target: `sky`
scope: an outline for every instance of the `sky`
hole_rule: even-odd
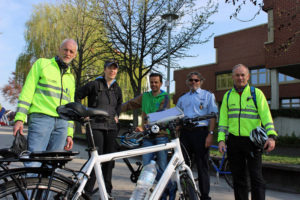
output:
[[[15,71],[15,66],[17,58],[25,48],[25,42],[24,38],[25,24],[29,19],[32,13],[33,5],[43,2],[55,2],[58,0],[0,0],[0,77],[0,88],[7,84],[10,76],[11,78],[11,73]],[[255,19],[249,22],[244,22],[234,19],[230,19],[230,16],[233,12],[234,8],[230,5],[224,3],[224,0],[215,0],[213,1],[219,3],[219,11],[209,19],[214,23],[203,35],[209,35],[212,33],[217,36],[259,25],[267,22],[267,15],[265,12],[261,11],[259,15],[255,17]],[[182,59],[176,63],[183,67],[190,67],[212,63],[214,63],[216,55],[212,38],[210,41],[202,45],[192,46],[188,53],[194,56],[184,59]],[[251,19],[258,9],[259,8],[255,7],[248,3],[242,10],[239,16],[240,19],[244,20]],[[7,109],[16,110],[16,105],[11,105],[6,101],[0,92],[0,104]],[[170,91],[174,93],[174,81],[171,81],[171,87]],[[173,72],[171,69],[171,80],[173,80]],[[207,0],[198,0],[200,4]],[[161,89],[166,90],[165,85]],[[166,73],[164,70],[165,77],[167,77]]]

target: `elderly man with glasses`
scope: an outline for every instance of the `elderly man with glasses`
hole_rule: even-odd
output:
[[[199,187],[201,194],[201,200],[210,200],[209,194],[210,188],[210,180],[208,168],[209,154],[209,147],[213,141],[213,131],[215,127],[216,120],[213,117],[213,119],[196,122],[197,125],[194,127],[181,127],[180,134],[180,139],[184,147],[188,151],[183,151],[185,159],[188,164],[188,159],[194,156],[197,167],[198,175]],[[215,96],[211,92],[201,89],[201,87],[205,79],[200,73],[196,72],[192,72],[188,74],[186,82],[190,90],[190,91],[180,97],[177,103],[178,107],[183,110],[185,117],[192,118],[212,113],[212,112],[217,113],[218,109],[215,100]]]

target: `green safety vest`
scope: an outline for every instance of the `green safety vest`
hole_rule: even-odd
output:
[[[60,116],[56,113],[56,108],[61,105],[64,105],[70,102],[74,102],[75,86],[75,81],[74,77],[69,68],[63,75],[61,70],[54,58],[51,59],[39,58],[33,65],[27,76],[26,80],[19,98],[15,119],[15,122],[19,120],[24,122],[26,120],[27,114],[36,113],[41,113],[49,116],[56,117]],[[73,136],[73,122],[69,120],[68,129],[68,136]]]
[[[251,94],[250,87],[248,84],[244,89],[241,95],[237,92],[234,88],[230,90],[232,92],[227,91],[224,95],[220,111],[220,116],[218,130],[218,141],[225,141],[225,137],[228,133],[232,134],[236,136],[249,136],[251,131],[255,128],[259,126],[264,126],[267,132],[267,135],[277,135],[275,130],[273,121],[267,101],[263,93],[260,89],[256,88],[255,89],[257,108],[253,99],[254,98]]]

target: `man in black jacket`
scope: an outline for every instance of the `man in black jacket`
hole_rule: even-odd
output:
[[[77,102],[86,97],[88,97],[88,107],[99,108],[105,110],[109,113],[109,119],[99,118],[96,117],[91,119],[91,126],[96,147],[98,148],[99,155],[109,153],[115,152],[116,148],[115,139],[117,135],[117,128],[118,118],[121,110],[122,100],[122,93],[121,89],[117,83],[115,79],[119,67],[117,63],[113,60],[107,60],[104,65],[104,75],[99,77],[95,80],[88,83],[76,91],[75,98]],[[114,161],[103,163],[102,168],[106,189],[111,197],[112,185],[111,181],[112,175],[112,170],[114,166]],[[87,194],[92,194],[94,186],[96,179],[95,174],[93,169],[90,180],[86,184],[85,190]],[[88,140],[89,145],[90,147],[90,143]]]

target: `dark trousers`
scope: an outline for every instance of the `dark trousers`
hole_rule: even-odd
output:
[[[99,155],[104,154],[111,153],[116,151],[116,142],[115,140],[117,135],[117,131],[115,130],[103,130],[93,129],[93,135],[96,148],[97,147]],[[108,193],[111,193],[113,187],[112,186],[112,181],[111,183],[112,175],[112,170],[114,167],[114,161],[110,161],[112,162],[106,162],[102,164],[102,170],[104,178],[106,189]],[[91,174],[91,176],[87,183],[84,189],[88,192],[92,192],[96,181],[96,178],[94,170],[93,170]],[[91,144],[89,140],[88,142],[88,146],[91,147]]]
[[[183,149],[182,149],[185,159],[186,163],[189,163],[188,156],[191,157],[193,154],[194,156],[196,165],[197,165],[199,188],[199,189],[201,193],[201,200],[210,200],[209,194],[210,190],[210,186],[209,163],[209,149],[205,148],[205,144],[206,138],[208,134],[208,128],[206,127],[197,127],[189,130],[185,129],[181,129],[180,138],[181,142],[184,146],[184,147],[187,151],[188,155],[187,155],[185,150]]]
[[[230,134],[228,138],[227,144],[228,150],[228,157],[230,166],[232,173],[233,178],[234,192],[235,200],[248,200],[247,174],[246,170],[248,170],[250,176],[251,184],[251,200],[265,200],[265,183],[262,174],[262,150],[255,147],[250,140],[249,137],[240,137]]]

